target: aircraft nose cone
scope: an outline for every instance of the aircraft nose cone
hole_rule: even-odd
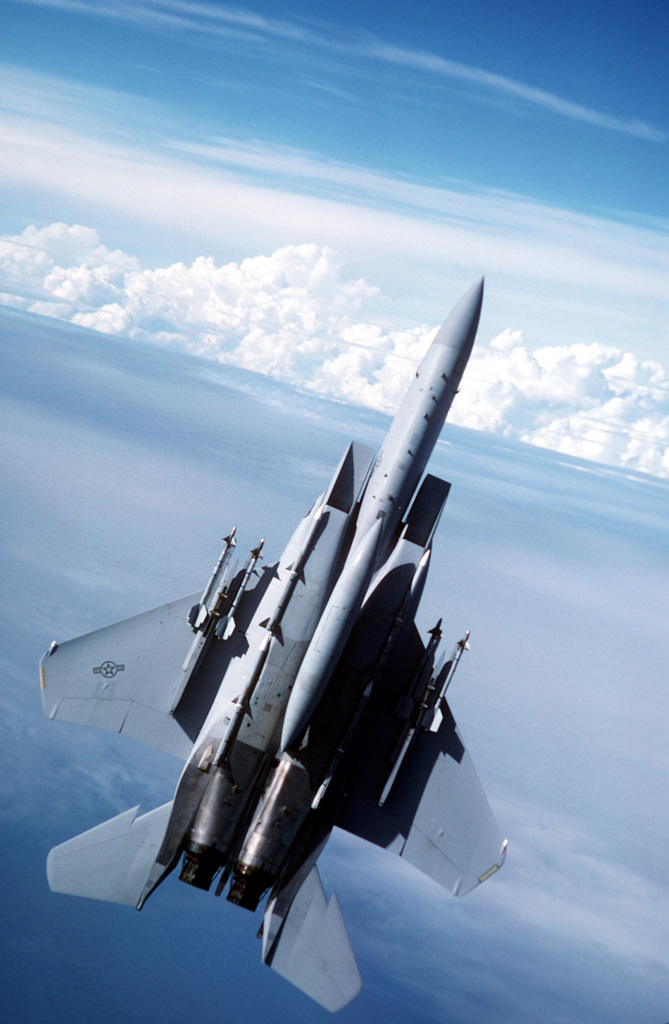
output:
[[[484,286],[484,278],[480,278],[461,298],[444,322],[434,340],[433,344],[438,344],[458,349],[464,357],[468,358],[472,348],[478,326],[482,306]]]

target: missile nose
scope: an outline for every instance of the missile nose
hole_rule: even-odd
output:
[[[483,276],[462,297],[446,319],[435,337],[433,344],[438,344],[458,349],[464,357],[468,358],[472,348],[478,326],[482,306],[484,286]]]

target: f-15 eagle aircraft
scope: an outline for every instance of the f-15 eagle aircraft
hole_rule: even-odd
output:
[[[230,567],[237,537],[231,531],[205,590],[48,649],[39,668],[46,715],[130,735],[186,761],[173,800],[141,816],[136,807],[52,849],[46,867],[51,890],[141,907],[175,866],[182,881],[201,889],[227,893],[227,900],[253,911],[267,895],[262,928],[262,961],[331,1012],[348,1004],[362,988],[360,976],[335,894],[327,901],[316,865],[334,825],[387,849],[460,897],[501,868],[506,849],[444,695],[467,640],[461,640],[450,659],[437,659],[440,623],[422,641],[414,621],[426,580],[432,542],[451,484],[424,472],[458,387],[474,342],[483,298],[483,280],[467,291],[436,335],[378,453],[354,441],[344,454],[328,486],[298,526],[278,561],[260,566],[262,540],[237,572]]]

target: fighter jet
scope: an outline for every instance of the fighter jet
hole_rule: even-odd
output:
[[[155,889],[176,867],[182,882],[220,895],[253,912],[264,899],[262,961],[331,1012],[348,1004],[361,989],[361,979],[336,896],[327,901],[316,862],[335,826],[398,856],[459,897],[501,868],[506,849],[447,702],[446,690],[468,641],[460,640],[451,657],[438,657],[441,621],[422,639],[414,620],[426,581],[433,540],[451,484],[424,472],[468,362],[478,325],[483,295],[482,279],[462,297],[433,340],[378,453],[355,441],[348,446],[327,487],[298,526],[278,560],[267,563],[260,540],[240,568],[232,568],[237,536],[231,529],[205,590],[66,642],[52,644],[40,663],[40,680],[46,716],[126,734],[181,758],[185,763],[173,800],[140,816],[137,806],[52,849],[46,865],[51,890],[142,908]]]

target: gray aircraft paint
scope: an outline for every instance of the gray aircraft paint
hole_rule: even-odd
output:
[[[46,714],[127,734],[186,760],[173,801],[138,818],[137,807],[51,850],[47,873],[52,889],[140,907],[183,856],[180,878],[205,890],[217,879],[217,892],[252,910],[269,890],[263,931],[262,960],[330,1011],[343,1007],[358,993],[361,982],[336,897],[327,902],[315,863],[335,824],[399,855],[459,896],[492,875],[502,864],[506,850],[444,696],[445,669],[434,659],[442,632],[436,626],[425,644],[413,623],[429,566],[432,541],[450,485],[424,472],[472,350],[484,290],[481,280],[460,301],[437,334],[377,455],[355,442],[347,449],[328,487],[303,519],[277,562],[261,564],[264,551],[260,541],[238,572],[230,572],[233,529],[204,591],[63,644],[53,644],[39,667]]]

